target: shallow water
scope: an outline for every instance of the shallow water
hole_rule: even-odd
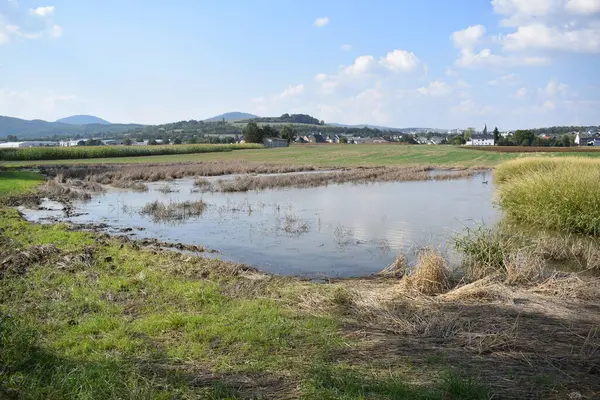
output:
[[[193,179],[149,183],[149,192],[142,193],[112,188],[108,193],[94,195],[91,201],[75,203],[75,216],[60,219],[76,223],[106,223],[112,232],[127,228],[134,228],[132,236],[151,237],[166,241],[200,245],[219,251],[221,258],[257,266],[262,270],[288,275],[343,277],[368,275],[380,271],[392,262],[400,251],[405,253],[410,261],[414,261],[418,249],[427,246],[439,248],[452,258],[450,240],[455,232],[463,231],[466,226],[493,223],[499,219],[501,213],[493,206],[493,185],[481,184],[491,178],[484,173],[469,179],[442,181],[392,182],[363,185],[346,184],[304,189],[292,188],[242,193],[194,193]],[[152,222],[151,217],[139,215],[139,210],[150,201],[175,202],[201,200],[209,204],[202,216],[169,223]],[[27,219],[40,220],[50,216],[64,216],[61,210],[46,210],[42,211],[22,210]],[[158,190],[166,185],[176,188],[177,192],[165,193]]]

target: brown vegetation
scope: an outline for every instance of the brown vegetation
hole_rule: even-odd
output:
[[[591,146],[573,147],[546,147],[524,146],[468,146],[468,149],[497,152],[510,153],[527,153],[536,152],[553,153],[558,152],[562,153],[567,152],[579,153],[588,152],[596,152],[600,151],[600,149],[596,149]]]

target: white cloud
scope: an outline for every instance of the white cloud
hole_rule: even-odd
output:
[[[433,81],[426,87],[417,88],[417,92],[421,94],[426,96],[439,97],[447,96],[451,91],[450,87],[444,82],[440,81]]]
[[[328,75],[323,73],[320,73],[315,76],[314,80],[318,82],[322,82],[328,79]]]
[[[374,67],[376,63],[374,57],[370,55],[363,55],[365,56],[360,56],[356,58],[353,64],[349,66],[344,68],[344,72],[349,75],[358,76],[363,75],[371,71]]]
[[[538,91],[540,95],[548,97],[554,97],[558,95],[566,95],[568,91],[568,85],[557,81],[553,79],[549,81],[545,87],[539,89]]]
[[[414,53],[407,51],[398,49],[388,53],[386,56],[381,58],[380,63],[387,68],[393,71],[398,72],[407,72],[413,70],[419,65],[420,61]]]
[[[463,49],[461,52],[459,57],[456,62],[457,66],[472,68],[481,67],[494,67],[509,68],[519,66],[536,66],[548,64],[549,60],[543,57],[529,56],[525,57],[507,56],[494,54],[490,49],[486,48],[476,53],[470,49]]]
[[[557,50],[575,52],[600,53],[600,24],[594,24],[582,29],[570,29],[554,27],[550,27],[541,23],[534,24],[518,27],[517,31],[503,36],[501,40],[505,49],[511,51],[523,51],[532,49],[549,50]]]
[[[338,86],[340,84],[336,81],[326,81],[321,84],[321,90],[323,94],[330,94],[334,92]]]
[[[516,74],[513,73],[509,74],[503,75],[495,79],[489,81],[488,84],[492,86],[505,85],[514,85],[518,83],[519,81],[519,76]]]
[[[520,88],[516,91],[515,96],[518,99],[523,99],[528,96],[528,92],[526,88],[522,87],[523,88]]]
[[[485,27],[482,25],[477,25],[475,26],[471,26],[463,30],[452,33],[451,38],[457,48],[464,49],[471,49],[475,47],[484,35],[486,31]]]
[[[38,7],[34,9],[30,9],[30,13],[41,17],[49,17],[54,15],[55,7],[53,6],[47,6],[43,7]]]
[[[46,7],[40,7],[23,12],[16,8],[14,12],[10,14],[11,19],[6,15],[0,14],[0,45],[4,45],[18,39],[22,39],[33,40],[47,37],[52,38],[57,38],[61,36],[63,32],[62,27],[53,23],[52,18],[55,11],[55,6],[48,6]],[[19,21],[18,25],[15,21]]]
[[[329,22],[330,22],[328,17],[319,17],[314,21],[314,25],[318,27],[323,27],[329,24]]]
[[[566,5],[566,9],[571,12],[579,14],[589,15],[591,14],[600,13],[600,0],[568,0]]]
[[[303,84],[301,84],[294,86],[290,86],[283,91],[279,96],[279,97],[283,99],[293,97],[300,95],[304,92],[305,88]]]
[[[341,49],[345,51],[350,51],[352,49],[352,45],[348,44],[343,44],[342,46],[341,44]]]

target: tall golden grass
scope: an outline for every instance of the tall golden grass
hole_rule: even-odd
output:
[[[510,161],[500,165],[495,172],[495,180],[499,183],[498,192],[499,203],[509,218],[524,224],[555,230],[591,235],[600,235],[600,160],[569,157],[567,158],[528,158]]]

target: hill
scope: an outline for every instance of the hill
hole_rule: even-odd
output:
[[[223,121],[221,120],[229,121],[233,121],[247,119],[260,118],[256,115],[242,112],[230,112],[222,114],[221,114],[211,118],[203,120],[206,122],[217,121]]]
[[[16,135],[20,140],[50,138],[54,136],[63,137],[73,137],[78,135],[82,137],[91,136],[106,136],[131,130],[143,126],[138,124],[95,124],[77,125],[39,120],[26,120],[4,116],[0,116],[0,138],[5,138],[9,135]]]
[[[87,115],[76,115],[64,118],[63,118],[56,121],[57,123],[61,123],[75,125],[84,125],[95,124],[110,125],[111,123],[103,119],[99,118],[95,116]]]

